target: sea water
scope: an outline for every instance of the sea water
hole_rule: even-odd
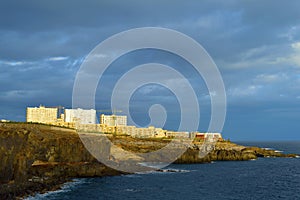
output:
[[[109,177],[74,179],[74,182],[65,184],[61,190],[56,191],[43,194],[38,194],[34,197],[28,199],[76,199],[80,200],[89,199],[144,199],[142,200],[163,199],[185,200],[194,199],[270,199],[300,199],[300,158],[257,158],[259,159],[248,161],[220,161],[207,164],[197,164],[171,165],[166,168],[171,169],[175,172],[156,172],[128,175]],[[245,143],[239,142],[244,145],[258,146],[264,148],[270,148],[287,153],[296,153],[300,154],[300,142],[251,142]]]

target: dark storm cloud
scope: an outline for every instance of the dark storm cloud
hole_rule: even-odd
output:
[[[245,125],[247,120],[259,113],[260,119],[273,113],[280,120],[290,113],[290,116],[300,116],[296,108],[300,106],[300,14],[299,10],[300,2],[295,0],[286,2],[280,1],[216,1],[212,0],[202,1],[195,0],[187,1],[142,1],[138,0],[118,1],[101,1],[97,0],[81,1],[46,1],[30,0],[26,1],[1,1],[0,10],[0,118],[23,120],[23,110],[28,105],[36,105],[40,104],[55,105],[59,104],[70,105],[74,78],[84,57],[100,42],[112,35],[131,28],[147,26],[156,26],[170,28],[183,32],[202,44],[215,61],[221,72],[225,82],[230,111],[229,116],[235,120],[246,113],[250,113],[241,124]],[[153,55],[146,53],[134,59],[122,59],[122,65],[135,65],[150,61]],[[182,64],[176,60],[165,61],[166,56],[156,57],[157,62],[162,61],[171,66],[180,64],[184,69],[187,65]],[[200,101],[207,101],[209,97],[207,90],[199,90]],[[114,69],[105,78],[109,83],[109,76],[117,77],[118,69]],[[154,99],[159,98],[160,91],[153,91]],[[236,129],[226,125],[224,130],[230,132]],[[142,106],[143,102],[139,100],[137,107]],[[169,98],[160,98],[167,103]],[[106,101],[100,105],[108,105]],[[99,99],[104,100],[100,93]]]
[[[159,24],[169,22],[175,18],[179,18],[192,16],[196,12],[210,12],[208,8],[213,8],[217,3],[207,4],[206,2],[200,3],[197,1],[191,1],[184,3],[178,0],[172,1],[141,1],[137,0],[121,1],[107,1],[89,0],[84,2],[80,1],[47,1],[42,2],[37,0],[33,1],[30,0],[25,2],[11,1],[2,2],[1,11],[1,15],[6,18],[1,18],[1,23],[5,29],[16,30],[26,30],[31,31],[55,29],[62,30],[71,27],[94,27],[100,25],[106,26],[105,28],[118,24],[127,28],[129,24],[133,26],[139,25],[139,23],[154,23]],[[219,6],[223,4],[218,2]],[[31,20],[29,24],[27,21]],[[8,21],[4,19],[10,19]]]
[[[277,43],[284,43],[285,39],[280,37],[298,23],[300,16],[298,10],[297,1],[291,1],[283,6],[279,1],[250,1],[246,2],[232,1],[221,2],[217,1],[189,1],[185,3],[178,1],[84,1],[64,1],[60,2],[44,1],[26,1],[22,2],[6,1],[0,7],[0,21],[3,38],[1,45],[7,48],[4,54],[11,54],[11,58],[19,58],[23,52],[23,59],[48,54],[65,54],[78,56],[84,52],[89,52],[96,44],[112,34],[130,28],[142,26],[163,26],[177,29],[186,33],[199,40],[214,55],[218,58],[229,59],[243,50],[259,46]],[[283,12],[283,8],[290,12]]]

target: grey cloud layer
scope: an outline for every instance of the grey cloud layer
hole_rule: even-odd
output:
[[[71,95],[74,77],[82,60],[97,44],[113,34],[132,28],[146,26],[158,26],[170,28],[180,31],[192,37],[204,46],[219,67],[224,79],[231,111],[228,115],[236,118],[243,113],[250,112],[256,108],[261,111],[260,115],[265,116],[270,114],[269,110],[277,110],[272,113],[284,118],[289,111],[293,117],[299,111],[300,103],[300,14],[299,10],[300,2],[295,0],[285,2],[281,1],[200,1],[196,0],[186,1],[140,1],[136,0],[122,1],[36,1],[1,1],[0,6],[0,100],[1,118],[22,119],[20,113],[27,105],[37,103],[71,105]],[[126,65],[142,63],[151,59],[151,55],[146,55],[138,60],[133,61],[124,59]],[[204,101],[208,95],[207,91],[202,90],[200,95]],[[169,65],[175,65],[176,61],[169,60]],[[224,128],[228,131],[235,130],[231,127]],[[117,73],[117,69],[110,74]],[[160,95],[156,92],[155,97]]]

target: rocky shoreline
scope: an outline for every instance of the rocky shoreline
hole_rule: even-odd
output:
[[[37,124],[15,123],[0,123],[0,199],[16,199],[33,194],[36,192],[44,192],[59,189],[61,184],[71,180],[73,178],[110,176],[119,175],[124,173],[108,167],[101,163],[90,154],[85,148],[77,133],[73,130]],[[209,153],[203,157],[199,156],[203,141],[194,141],[194,143],[188,147],[187,151],[173,163],[183,163],[187,164],[196,163],[208,163],[214,161],[239,161],[255,159],[259,157],[289,157],[296,158],[297,154],[284,154],[273,150],[269,150],[256,147],[246,147],[226,141],[219,141]],[[110,138],[113,143],[125,150],[137,153],[145,153],[157,150],[168,144],[170,140],[144,139],[138,139],[121,136]],[[129,158],[143,160],[143,156],[136,158]],[[120,157],[127,159],[121,152]]]

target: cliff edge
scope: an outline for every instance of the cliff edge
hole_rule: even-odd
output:
[[[21,196],[28,195],[38,191],[46,191],[56,189],[58,185],[67,181],[75,177],[97,177],[123,174],[122,172],[112,169],[99,162],[87,151],[75,130],[39,124],[15,123],[0,123],[0,199],[15,199]],[[208,154],[204,157],[199,156],[201,149],[202,141],[195,141],[180,158],[178,158],[174,163],[205,163],[213,161],[238,160],[246,160],[255,159],[258,157],[296,157],[296,154],[284,154],[271,150],[267,150],[255,147],[245,147],[230,142],[222,141],[218,142]],[[112,137],[111,135],[110,140],[116,145],[127,151],[138,153],[145,153],[157,150],[168,144],[171,140],[145,139],[137,139],[129,137]],[[127,158],[125,154],[118,152],[119,159]],[[129,158],[143,161],[143,157],[133,157]]]
[[[78,135],[74,130],[48,126],[47,125],[19,123],[0,123],[0,199],[13,199],[19,196],[27,195],[37,191],[45,191],[55,189],[58,185],[67,181],[74,177],[90,177],[116,175],[122,174],[98,162],[85,148]]]

